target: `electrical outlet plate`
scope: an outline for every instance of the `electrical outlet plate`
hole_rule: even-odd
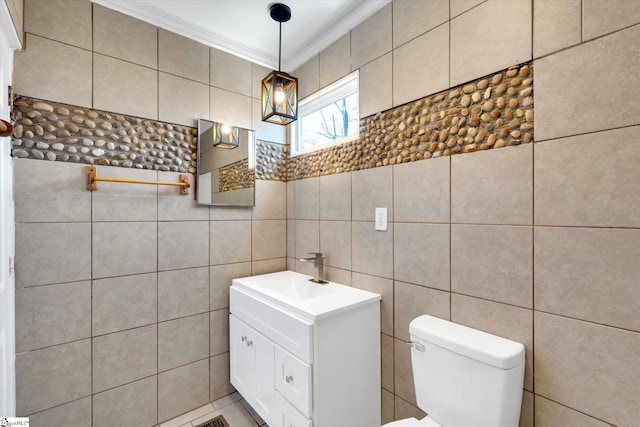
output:
[[[375,230],[380,231],[386,231],[387,229],[387,208],[375,208]]]

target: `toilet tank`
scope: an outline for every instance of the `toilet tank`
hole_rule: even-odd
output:
[[[518,427],[523,388],[525,351],[523,344],[424,314],[410,322],[410,333],[412,344],[411,355],[417,403],[433,420],[445,427]]]

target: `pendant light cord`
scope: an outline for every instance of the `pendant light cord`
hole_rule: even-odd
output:
[[[278,71],[281,71],[281,40],[282,26],[282,22],[279,22],[279,60]]]

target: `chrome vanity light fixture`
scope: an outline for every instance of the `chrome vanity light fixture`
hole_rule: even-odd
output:
[[[213,128],[213,146],[218,148],[233,149],[239,147],[239,128],[230,126],[220,123],[214,123]]]
[[[268,122],[282,125],[286,125],[297,120],[298,110],[298,79],[284,72],[280,71],[281,65],[281,48],[282,22],[287,22],[291,17],[291,10],[287,5],[279,3],[275,3],[270,6],[270,14],[271,18],[279,23],[280,30],[279,37],[279,58],[278,71],[273,71],[262,80],[261,102],[262,106],[262,120]]]

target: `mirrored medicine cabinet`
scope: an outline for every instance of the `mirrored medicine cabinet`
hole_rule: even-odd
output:
[[[198,123],[197,163],[197,203],[201,205],[224,206],[254,206],[255,194],[255,131],[228,125],[199,118]]]

